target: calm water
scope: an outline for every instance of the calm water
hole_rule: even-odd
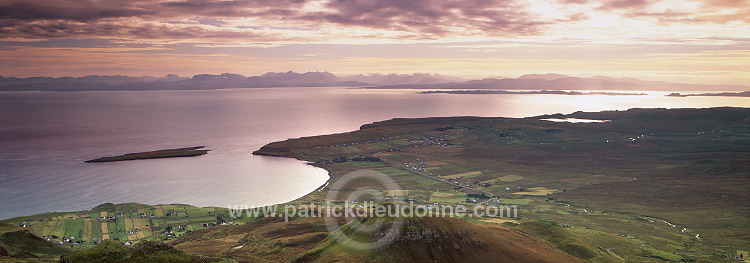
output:
[[[45,212],[84,210],[106,202],[137,202],[150,204],[171,203],[185,203],[199,206],[262,205],[281,203],[298,198],[322,185],[328,177],[325,171],[292,159],[252,156],[251,152],[270,142],[297,137],[351,131],[363,124],[398,117],[461,116],[496,116],[521,117],[552,113],[658,107],[667,108],[729,106],[750,107],[750,98],[692,97],[664,97],[662,92],[654,92],[646,96],[487,95],[418,94],[410,90],[371,90],[336,88],[271,88],[203,91],[111,92],[42,92],[0,93],[0,219]],[[201,157],[86,164],[83,160],[132,152],[199,145],[206,145],[211,152]]]

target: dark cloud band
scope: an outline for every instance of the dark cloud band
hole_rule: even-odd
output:
[[[537,35],[554,24],[575,22],[588,17],[584,14],[545,20],[527,10],[528,4],[523,0],[332,0],[314,3],[309,0],[169,0],[165,1],[135,0],[0,0],[0,38],[27,38],[34,39],[57,38],[116,38],[154,40],[171,39],[212,39],[230,41],[241,39],[260,42],[286,39],[262,29],[270,26],[305,28],[367,28],[394,33],[389,38],[434,39],[461,36],[503,37]],[[560,4],[575,5],[594,4],[599,12],[616,12],[623,16],[636,19],[646,18],[671,23],[725,23],[729,21],[748,21],[746,14],[750,9],[745,5],[749,0],[698,0],[705,10],[715,6],[737,9],[737,14],[703,16],[673,12],[656,13],[645,10],[656,2],[643,0],[557,0]],[[265,25],[231,25],[225,21],[246,18],[262,21]],[[309,39],[318,38],[322,35],[308,34]],[[293,37],[303,40],[305,33]],[[374,35],[361,34],[370,38]]]

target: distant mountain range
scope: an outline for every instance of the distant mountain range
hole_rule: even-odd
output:
[[[405,74],[389,74],[385,75],[381,74],[363,75],[359,75],[347,77],[343,77],[344,80],[354,81],[379,85],[392,85],[415,84],[432,84],[453,82],[466,81],[466,79],[441,75],[437,74],[433,75],[424,73],[416,73],[411,75]]]
[[[511,78],[499,79],[490,78],[479,80],[474,80],[459,82],[442,83],[432,84],[410,84],[378,86],[367,87],[367,88],[390,89],[441,89],[484,90],[619,90],[642,91],[704,91],[708,90],[712,91],[716,90],[727,91],[743,91],[750,90],[750,86],[736,85],[716,85],[690,84],[656,81],[648,81],[631,78],[616,78],[601,76],[586,78],[573,77],[559,74],[528,74],[515,79]]]
[[[81,77],[63,77],[59,78],[45,77],[18,78],[0,76],[0,91],[87,91],[190,90],[201,90],[243,88],[345,86],[385,89],[423,89],[502,90],[647,90],[674,91],[743,91],[750,90],[749,86],[735,85],[712,85],[688,84],[654,81],[647,81],[630,78],[616,78],[601,76],[586,78],[573,77],[559,74],[530,74],[515,78],[490,78],[479,80],[467,80],[454,77],[422,73],[410,74],[377,74],[340,77],[328,72],[315,72],[297,73],[291,71],[277,73],[271,72],[257,76],[246,77],[242,75],[226,73],[217,75],[205,74],[196,75],[190,78],[182,77],[172,74],[160,78],[147,76],[142,77],[97,75]]]
[[[218,75],[204,74],[196,75],[191,78],[185,78],[174,75],[168,75],[162,78],[148,77],[104,76],[90,76],[75,78],[70,77],[56,78],[41,77],[27,78],[8,78],[0,77],[0,91],[105,91],[130,90],[203,90],[241,88],[288,87],[307,86],[313,87],[328,86],[354,86],[373,85],[369,83],[342,80],[333,74],[326,72],[317,72],[297,73],[289,71],[282,73],[268,73],[258,76],[247,77],[242,75],[226,73]]]

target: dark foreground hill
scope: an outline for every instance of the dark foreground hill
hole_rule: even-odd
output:
[[[33,234],[27,230],[22,230],[20,231],[6,232],[0,236],[0,261],[21,261],[27,259],[36,259],[40,260],[58,257],[61,255],[70,253],[70,250],[41,238]]]
[[[174,241],[175,247],[185,251],[215,257],[230,258],[239,262],[425,262],[579,262],[584,261],[552,247],[543,241],[523,232],[506,226],[486,224],[477,224],[450,217],[430,217],[409,219],[402,227],[402,235],[391,245],[375,251],[359,250],[348,248],[345,244],[339,243],[328,233],[322,218],[309,218],[286,222],[280,217],[262,219],[242,226],[220,226],[198,231]],[[372,240],[371,236],[367,235],[358,240]]]
[[[155,241],[144,241],[132,246],[128,246],[118,241],[106,240],[94,247],[86,250],[77,251],[69,255],[61,257],[59,263],[68,263],[85,262],[89,263],[100,262],[125,263],[144,263],[159,262],[182,263],[200,263],[219,262],[218,259],[207,258],[181,251],[168,244]]]

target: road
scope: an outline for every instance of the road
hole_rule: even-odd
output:
[[[417,174],[432,180],[450,185],[457,188],[466,189],[486,194],[487,196],[494,197],[494,194],[488,191],[472,187],[457,185],[453,183],[437,178],[428,174],[423,171],[411,169],[402,164],[388,159],[379,154],[381,152],[373,154],[379,158],[383,161],[397,168],[405,169],[406,170]],[[488,200],[478,203],[480,205],[485,205],[494,199],[490,198]]]

